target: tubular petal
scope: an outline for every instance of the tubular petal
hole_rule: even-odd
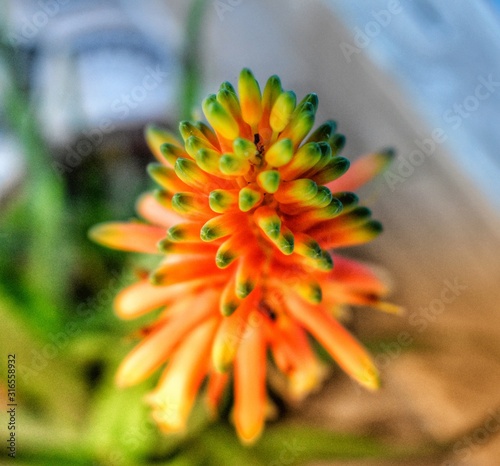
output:
[[[168,229],[166,238],[170,241],[175,242],[200,242],[200,231],[203,225],[203,222],[182,222],[176,224]]]
[[[251,126],[252,128],[259,124],[262,114],[261,94],[259,85],[252,73],[249,69],[246,68],[241,71],[238,82],[238,89],[240,98],[240,102],[243,120]]]
[[[237,122],[234,118],[217,100],[215,94],[205,99],[202,105],[204,113],[208,121],[218,134],[220,134],[223,138],[232,140],[239,136],[239,127]]]
[[[292,180],[298,177],[312,168],[315,164],[319,162],[322,153],[319,144],[315,142],[310,142],[300,147],[289,163],[281,167],[280,168],[280,174],[284,180]]]
[[[372,360],[369,355],[359,342],[348,332],[321,306],[314,306],[301,301],[289,293],[285,298],[287,305],[288,312],[309,331],[330,354],[345,372],[367,388],[373,390],[379,388],[379,381],[378,372]]]
[[[209,195],[209,205],[212,211],[219,213],[224,213],[231,210],[235,210],[238,206],[238,199],[239,193],[236,189],[230,190],[221,189],[217,189],[212,191]]]
[[[277,214],[275,210],[267,206],[261,206],[254,212],[253,216],[256,223],[266,236],[272,240],[278,239],[280,233],[281,227],[281,220]]]
[[[188,332],[198,326],[211,315],[213,315],[213,309],[217,302],[217,292],[210,290],[198,295],[188,297],[172,305],[172,312],[176,316],[167,321],[133,349],[120,365],[116,377],[117,384],[122,387],[134,385],[140,382],[149,376],[161,365],[166,361],[178,343],[182,341]]]
[[[263,194],[260,189],[256,186],[251,186],[251,185],[241,189],[239,192],[238,201],[238,205],[239,209],[243,212],[247,212],[251,210],[257,206],[262,202],[263,198]]]
[[[346,228],[341,230],[332,230],[321,242],[322,248],[336,248],[352,246],[366,243],[377,237],[382,231],[382,226],[379,221],[371,220],[361,225],[350,228]]]
[[[190,186],[180,180],[173,169],[157,163],[152,163],[147,166],[148,172],[152,179],[166,190],[169,192],[174,193],[177,191],[182,191],[189,190]]]
[[[273,131],[277,133],[281,132],[288,124],[295,108],[296,102],[296,94],[292,91],[288,91],[280,94],[273,106],[270,115],[269,123]]]
[[[285,139],[281,139],[275,143],[266,151],[265,155],[265,159],[268,164],[273,167],[280,167],[289,163],[293,156],[293,149],[292,140],[288,138],[283,138]]]
[[[172,211],[167,209],[161,204],[157,200],[151,193],[146,193],[139,197],[136,206],[136,212],[145,220],[146,220],[152,224],[158,225],[164,228],[169,228],[176,224],[183,221],[184,219]]]
[[[287,204],[301,201],[302,200],[306,201],[311,199],[318,193],[318,185],[313,180],[307,179],[299,179],[291,181],[286,181],[281,184],[278,190],[274,195],[274,197],[278,202]]]
[[[248,318],[255,305],[255,299],[250,298],[243,301],[236,311],[223,319],[216,334],[212,348],[212,359],[214,368],[219,372],[226,372],[231,366],[233,362],[240,344],[247,336],[248,328]]]
[[[175,146],[181,149],[180,143],[175,136],[166,130],[155,125],[148,125],[145,129],[144,133],[146,141],[151,151],[158,160],[163,163],[168,162],[161,151],[160,148],[162,144],[167,143]]]
[[[240,343],[235,361],[234,376],[235,389],[234,420],[237,432],[241,440],[247,444],[254,443],[260,435],[264,426],[266,399],[265,391],[266,357],[266,350],[263,330],[261,325],[252,326],[248,325],[246,336]]]
[[[353,162],[348,172],[338,179],[332,182],[329,186],[332,191],[354,191],[371,180],[385,170],[389,164],[394,158],[395,154],[393,150],[387,149],[388,150],[377,153],[373,153],[362,156]]]
[[[178,177],[186,184],[191,187],[202,191],[203,192],[205,191],[215,183],[212,177],[198,167],[194,161],[188,159],[178,158],[175,164],[174,170]]]
[[[246,216],[229,213],[228,214],[224,214],[213,217],[204,224],[200,232],[200,238],[205,242],[210,242],[223,237],[233,234],[238,230],[240,230],[245,223]]]
[[[167,231],[163,228],[139,223],[131,223],[109,222],[96,225],[90,229],[88,235],[92,240],[110,248],[127,251],[155,254],[159,253],[157,245],[159,241],[165,237]]]
[[[208,369],[209,351],[218,322],[218,318],[212,318],[193,329],[180,345],[173,355],[155,391],[147,396],[147,401],[153,408],[153,416],[164,432],[177,432],[185,429],[187,420],[193,406],[196,395]],[[193,352],[193,348],[198,349]]]
[[[194,288],[191,284],[182,284],[174,286],[154,286],[147,280],[142,280],[121,290],[116,297],[113,304],[116,314],[123,319],[133,319],[152,311],[160,307],[170,305],[181,294],[191,293]]]
[[[256,286],[260,278],[260,276],[255,273],[255,270],[260,270],[265,260],[264,254],[257,247],[254,250],[240,257],[235,275],[236,282],[235,285],[235,294],[241,299],[246,298]]]
[[[275,170],[267,170],[259,173],[257,177],[257,182],[260,188],[262,188],[265,192],[270,193],[275,193],[279,189],[280,183],[280,175],[279,171]]]
[[[151,274],[150,279],[154,285],[165,286],[194,280],[205,277],[209,277],[217,270],[213,258],[198,258],[184,259],[178,262],[162,264]]]
[[[210,412],[211,412],[212,416],[216,416],[217,410],[220,403],[225,390],[228,384],[229,378],[229,374],[225,373],[221,373],[216,371],[212,371],[209,376],[207,388],[206,399],[206,403]]]

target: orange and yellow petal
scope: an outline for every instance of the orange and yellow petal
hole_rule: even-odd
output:
[[[139,383],[150,375],[167,360],[176,346],[187,334],[213,315],[213,309],[217,304],[217,293],[211,289],[197,295],[192,295],[178,301],[171,306],[172,319],[167,316],[165,321],[150,334],[125,358],[118,370],[116,377],[117,384],[121,386],[129,386]]]
[[[146,397],[153,410],[153,416],[164,432],[178,432],[184,430],[201,383],[206,375],[209,366],[209,351],[215,330],[218,324],[218,318],[213,317],[195,328],[182,342],[172,356],[158,385],[154,391]]]
[[[246,444],[254,443],[262,433],[266,411],[266,392],[265,387],[266,365],[266,347],[262,325],[253,325],[249,321],[245,335],[239,346],[234,366],[235,401],[233,414],[235,426],[239,437]]]
[[[313,306],[298,299],[288,294],[285,298],[288,312],[312,334],[345,372],[366,388],[373,390],[379,387],[379,375],[372,359],[360,343],[333,317],[321,306]]]
[[[159,241],[165,237],[166,232],[165,228],[145,224],[137,223],[108,222],[96,225],[90,229],[89,236],[92,240],[112,249],[117,249],[127,251],[155,254],[159,254],[158,247]]]

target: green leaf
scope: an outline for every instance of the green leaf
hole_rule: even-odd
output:
[[[396,447],[373,438],[345,433],[338,433],[314,427],[301,425],[280,425],[273,427],[268,427],[259,443],[255,445],[254,450],[258,455],[264,457],[269,461],[276,461],[276,464],[284,463],[289,464],[302,464],[302,462],[314,460],[375,458],[380,459],[403,459],[424,457],[435,451],[431,446],[411,448]]]

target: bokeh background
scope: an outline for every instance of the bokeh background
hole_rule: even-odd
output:
[[[353,2],[346,0],[235,0],[179,1],[5,0],[0,3],[0,288],[1,350],[2,444],[8,438],[6,404],[7,354],[17,354],[17,465],[290,465],[497,465],[500,457],[500,249],[499,245],[500,167],[500,6],[496,1],[380,0]],[[146,264],[144,257],[107,250],[88,241],[87,229],[97,222],[133,217],[136,196],[151,186],[144,167],[153,160],[143,141],[143,125],[153,121],[175,130],[178,120],[201,116],[198,102],[225,80],[235,83],[242,67],[250,67],[262,84],[272,74],[279,74],[285,88],[295,90],[299,97],[314,90],[320,98],[318,121],[333,117],[348,140],[343,154],[352,160],[366,152],[393,146],[399,154],[389,171],[362,191],[364,202],[384,225],[385,233],[371,244],[348,251],[350,255],[375,264],[393,285],[392,300],[407,309],[402,317],[381,315],[367,309],[354,309],[347,324],[373,352],[383,375],[383,389],[367,394],[336,369],[322,390],[298,406],[278,399],[278,416],[270,423],[260,443],[250,449],[239,446],[231,427],[229,407],[216,423],[197,405],[187,435],[164,437],[157,432],[141,399],[155,381],[122,391],[112,384],[115,368],[135,342],[134,333],[143,322],[120,322],[112,312],[113,295],[133,279],[133,268]],[[10,460],[2,446],[0,464]]]

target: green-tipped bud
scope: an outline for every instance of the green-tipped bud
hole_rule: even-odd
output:
[[[174,168],[175,172],[179,178],[181,180],[186,184],[192,187],[199,189],[206,189],[206,186],[211,183],[211,178],[210,180],[209,175],[199,168],[197,164],[193,161],[188,159],[180,158],[176,161]]]
[[[171,201],[171,205],[173,210],[180,214],[194,215],[198,218],[204,210],[207,208],[206,199],[204,196],[189,192],[179,192],[174,194]]]
[[[192,222],[187,223],[181,223],[170,227],[167,231],[166,237],[169,241],[174,242],[197,242],[199,238],[200,234],[200,225]]]
[[[344,147],[345,146],[346,140],[345,136],[341,134],[334,134],[329,138],[328,142],[332,150],[332,155],[338,155]]]
[[[296,94],[292,91],[288,91],[280,94],[276,100],[272,108],[270,115],[270,120],[269,120],[272,130],[278,133],[282,131],[289,123],[293,113],[295,109],[296,101]]]
[[[296,238],[295,245],[295,252],[301,256],[316,260],[320,259],[322,254],[322,249],[314,238],[311,237],[302,233],[299,233]]]
[[[203,241],[208,242],[224,237],[230,234],[234,231],[234,226],[231,221],[231,217],[222,215],[213,218],[209,220],[205,223],[201,229],[200,233],[200,237]]]
[[[253,291],[254,287],[254,283],[247,281],[248,282],[241,283],[237,283],[235,291],[236,295],[239,299],[243,299],[245,298]]]
[[[306,201],[315,197],[318,191],[318,186],[316,182],[308,178],[300,179],[281,183],[279,189],[274,195],[274,197],[278,202],[286,204],[295,203],[303,201]]]
[[[195,136],[202,139],[206,139],[203,133],[192,123],[184,120],[179,123],[179,131],[185,143],[187,139],[192,136]]]
[[[185,147],[188,154],[194,159],[195,159],[198,152],[202,149],[208,149],[213,150],[212,146],[206,139],[196,136],[189,136],[186,140]]]
[[[233,176],[243,176],[249,171],[250,167],[250,163],[248,159],[239,156],[235,154],[230,153],[228,154],[223,154],[220,158],[219,163],[219,167],[222,173]]]
[[[233,142],[233,147],[234,153],[240,157],[249,159],[253,161],[254,156],[257,154],[257,149],[254,143],[244,138],[236,138]]]
[[[161,189],[158,189],[153,191],[153,195],[156,201],[163,206],[169,209],[173,208],[171,207],[172,193]]]
[[[321,256],[318,260],[315,261],[315,265],[318,269],[326,272],[332,270],[334,266],[333,260],[331,256],[327,251],[323,250]]]
[[[167,161],[169,163],[173,166],[178,158],[182,158],[186,157],[186,152],[182,149],[176,145],[169,143],[165,143],[160,146],[160,150],[161,154]]]
[[[310,93],[305,96],[300,102],[297,106],[294,115],[295,116],[299,113],[300,113],[306,110],[314,113],[318,110],[319,101],[318,97],[316,93]]]
[[[284,180],[292,180],[305,173],[318,163],[322,156],[321,144],[314,142],[309,142],[300,147],[295,154],[290,163],[285,166],[280,168],[280,172]]]
[[[304,111],[298,113],[296,117],[292,117],[291,121],[283,131],[280,136],[282,138],[286,137],[291,139],[295,148],[296,148],[313,127],[315,119],[315,115],[311,104],[307,103],[304,107]]]
[[[294,235],[288,230],[279,235],[275,243],[276,245],[283,254],[288,255],[292,254],[294,251]]]
[[[263,112],[270,112],[274,104],[279,96],[283,92],[280,79],[277,75],[272,75],[268,80],[264,88],[262,100]]]
[[[258,190],[248,187],[243,187],[239,192],[239,202],[238,200],[239,209],[243,212],[247,212],[261,203],[263,196],[262,191]]]
[[[254,218],[256,223],[263,232],[267,236],[273,241],[275,241],[279,238],[281,229],[281,219],[277,214],[275,210],[267,206],[262,206],[257,209],[254,214]]]
[[[322,290],[320,285],[316,282],[312,281],[298,283],[297,290],[301,297],[307,301],[313,304],[317,304],[321,303],[322,299]]]
[[[215,175],[219,175],[219,163],[220,155],[217,151],[205,148],[201,148],[196,154],[195,159],[198,166],[204,171],[211,174]]]
[[[226,89],[220,89],[217,95],[217,101],[223,106],[225,110],[237,120],[241,119],[241,110],[240,106],[239,101],[235,93],[230,91]]]
[[[308,139],[308,142],[328,142],[330,138],[334,133],[337,126],[336,122],[332,120],[328,120],[317,128],[310,136]]]
[[[313,179],[319,184],[323,185],[328,183],[338,178],[348,171],[350,164],[349,160],[343,157],[337,156],[332,159],[323,169],[313,176]]]
[[[147,171],[152,179],[166,190],[172,193],[179,190],[185,189],[186,185],[182,182],[179,179],[176,175],[174,170],[162,164],[156,163],[150,163],[147,167]]]
[[[259,85],[252,73],[247,67],[241,71],[238,82],[238,90],[240,98],[241,111],[243,120],[251,126],[254,127],[260,122],[262,115],[262,111],[261,94]]]
[[[293,155],[293,147],[292,140],[287,138],[279,140],[270,147],[265,154],[265,159],[267,163],[271,166],[276,167],[280,167],[288,163],[292,159]]]
[[[214,148],[219,149],[220,144],[218,139],[216,135],[212,129],[208,125],[201,121],[198,121],[194,124],[196,128],[198,128],[203,136]]]
[[[223,247],[221,246],[218,251],[217,251],[215,260],[217,267],[223,269],[227,267],[235,260],[237,256],[232,252],[228,250],[220,249]]]
[[[345,191],[346,192],[339,192],[332,195],[342,204],[343,208],[343,213],[349,212],[351,210],[356,207],[359,202],[358,196],[354,193]]]
[[[208,121],[215,130],[218,133],[223,137],[231,140],[236,138],[239,134],[239,126],[231,114],[227,112],[225,108],[218,102],[215,95],[211,95],[203,101],[202,106],[203,111]]]
[[[218,189],[211,192],[209,196],[209,205],[211,209],[215,212],[219,213],[223,213],[230,209],[234,207],[238,204],[238,194],[234,192],[222,189]]]
[[[275,193],[278,189],[280,185],[280,173],[275,170],[267,170],[259,173],[257,177],[257,183],[262,189],[268,193]]]

